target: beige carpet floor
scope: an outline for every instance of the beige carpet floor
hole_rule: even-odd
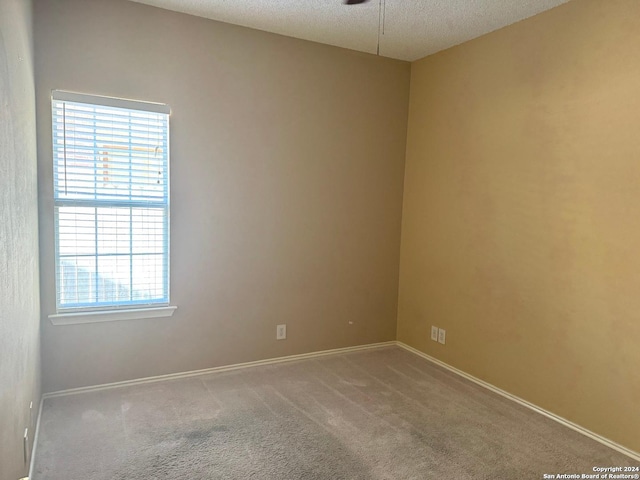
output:
[[[593,473],[593,466],[635,466],[634,460],[442,369],[396,346],[376,349],[180,379],[46,399],[43,408],[32,480],[317,479],[541,479],[546,474]]]

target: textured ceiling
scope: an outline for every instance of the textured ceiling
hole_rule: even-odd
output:
[[[380,2],[384,13],[384,34],[380,36],[379,55],[404,60],[413,61],[513,23],[564,3],[569,0],[374,0],[358,5],[344,5],[342,0],[132,0],[137,2],[229,23],[303,39],[370,53],[376,53]]]

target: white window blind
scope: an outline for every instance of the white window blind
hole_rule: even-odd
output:
[[[144,307],[169,304],[169,192],[168,107],[164,105],[54,91],[52,97],[56,283],[57,311]]]

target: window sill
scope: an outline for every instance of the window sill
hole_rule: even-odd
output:
[[[161,307],[156,307],[120,310],[87,311],[81,312],[54,314],[47,316],[53,325],[68,325],[127,320],[146,319],[172,316],[178,306],[165,306]]]

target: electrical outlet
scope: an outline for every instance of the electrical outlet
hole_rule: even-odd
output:
[[[445,344],[446,336],[446,332],[445,330],[440,328],[439,330],[438,328],[438,342],[442,344]]]
[[[277,329],[276,338],[277,340],[281,340],[286,339],[286,324],[280,324],[282,325],[277,325]]]
[[[431,340],[436,341],[438,341],[438,335],[439,335],[438,331],[439,331],[438,327],[434,326],[431,326]]]

